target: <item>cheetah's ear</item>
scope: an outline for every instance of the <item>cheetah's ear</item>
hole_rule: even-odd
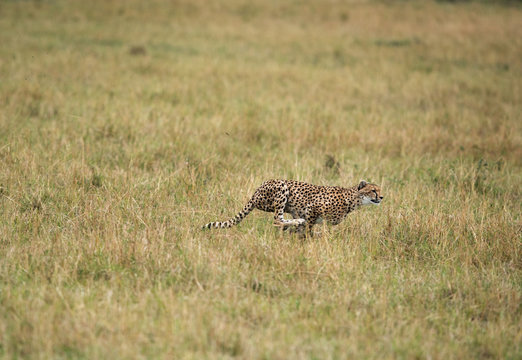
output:
[[[359,183],[358,188],[358,190],[360,190],[366,186],[367,184],[368,183],[364,180],[363,180]]]

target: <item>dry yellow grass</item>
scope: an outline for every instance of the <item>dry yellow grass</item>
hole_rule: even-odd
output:
[[[381,358],[522,358],[521,184],[522,180],[522,8],[514,4],[410,2],[231,1],[85,1],[0,1],[0,309],[0,356],[7,358]],[[362,178],[383,185],[384,204],[353,213],[338,227],[319,226],[315,239],[303,242],[273,229],[271,215],[254,212],[238,227],[226,231],[200,232],[202,224],[234,215],[262,181],[272,177],[297,179],[313,183],[350,186]]]

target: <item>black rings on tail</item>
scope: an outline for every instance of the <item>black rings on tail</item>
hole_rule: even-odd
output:
[[[252,201],[248,201],[250,202],[234,217],[226,221],[222,222],[212,222],[208,223],[202,227],[203,229],[222,228],[229,228],[240,223],[252,210],[253,209],[253,205]]]

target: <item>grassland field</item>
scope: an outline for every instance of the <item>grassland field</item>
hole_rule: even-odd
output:
[[[519,2],[227,0],[79,1],[74,0],[0,1],[0,359],[229,359],[522,359],[522,7]],[[253,212],[238,227],[221,231],[201,231],[202,224],[235,216],[262,181],[272,178],[295,179],[321,185],[353,186],[363,179],[382,185],[384,204],[356,211],[338,226],[318,225],[313,239],[303,240],[274,228],[270,213]]]

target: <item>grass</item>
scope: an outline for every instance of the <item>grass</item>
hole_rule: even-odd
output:
[[[0,356],[4,358],[410,358],[522,358],[522,276],[521,206],[522,160],[522,9],[515,3],[378,2],[218,1],[88,2],[82,1],[0,1],[0,338]],[[315,238],[304,242],[273,228],[270,215],[254,212],[235,229],[202,233],[200,226],[209,221],[224,220],[237,213],[260,182],[275,176],[322,184],[352,186],[362,178],[382,185],[385,202],[380,206],[357,211],[337,227],[318,226]]]

